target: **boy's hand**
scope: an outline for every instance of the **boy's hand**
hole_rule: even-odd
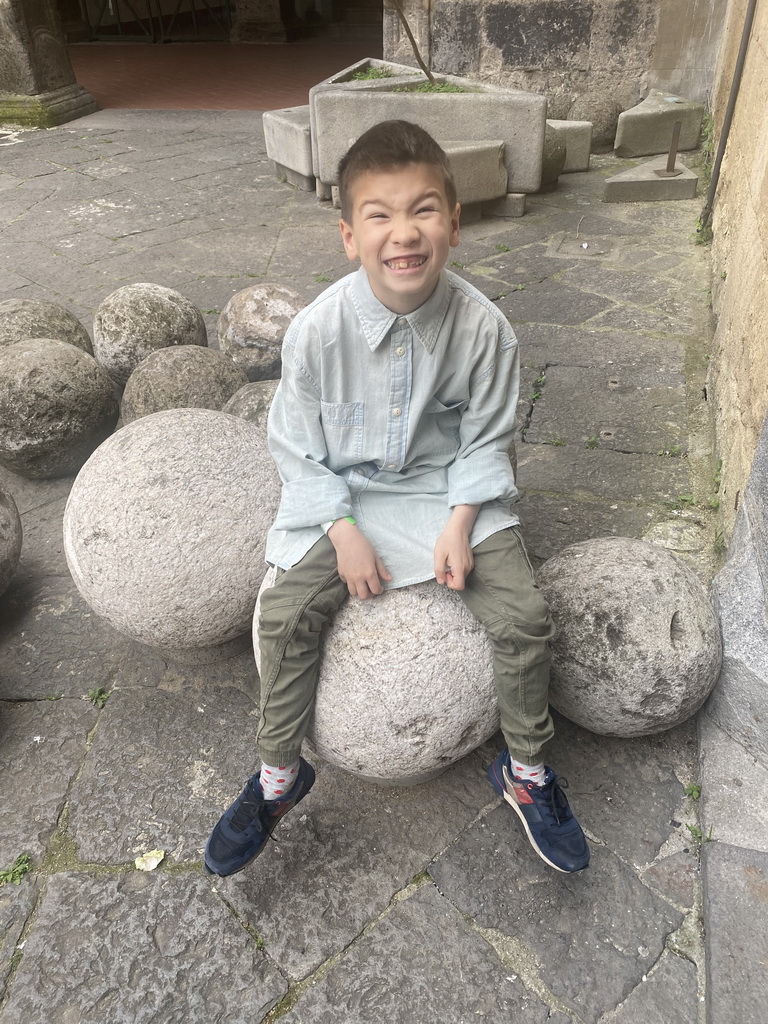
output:
[[[450,589],[464,590],[466,578],[474,566],[474,559],[469,537],[480,507],[479,505],[460,505],[454,507],[444,530],[436,542],[434,553],[435,578],[439,584],[446,584]]]
[[[327,534],[336,549],[338,570],[341,580],[346,583],[350,594],[364,600],[383,593],[382,579],[389,582],[392,578],[373,547],[357,526],[341,518],[335,522]]]

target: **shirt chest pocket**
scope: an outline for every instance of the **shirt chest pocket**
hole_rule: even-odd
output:
[[[416,457],[433,456],[443,456],[447,453],[454,453],[459,443],[461,414],[464,403],[460,401],[449,404],[444,404],[434,397],[426,403],[411,446],[411,454]]]
[[[328,452],[328,465],[335,471],[360,462],[362,458],[364,422],[364,402],[336,403],[321,401],[322,424]]]

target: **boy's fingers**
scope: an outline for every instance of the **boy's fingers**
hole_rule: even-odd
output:
[[[376,567],[377,573],[379,578],[384,579],[390,581],[392,577],[381,560],[378,556],[376,559]]]

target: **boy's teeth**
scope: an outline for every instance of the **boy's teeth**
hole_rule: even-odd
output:
[[[414,258],[402,259],[394,259],[387,261],[389,266],[394,269],[408,269],[412,267],[419,266],[423,261],[423,257],[412,257]]]

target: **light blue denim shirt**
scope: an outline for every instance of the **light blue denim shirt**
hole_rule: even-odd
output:
[[[519,382],[519,357],[516,337],[503,314],[476,289],[450,272],[443,272],[433,295],[416,311],[400,317],[378,301],[362,268],[329,287],[294,319],[283,341],[282,376],[268,419],[269,445],[283,483],[280,507],[267,541],[266,560],[285,569],[298,562],[323,534],[321,524],[351,514],[394,578],[386,587],[395,588],[434,578],[433,549],[455,504],[482,504],[470,538],[473,547],[498,530],[519,522],[508,508],[517,493],[508,451],[513,439]]]

